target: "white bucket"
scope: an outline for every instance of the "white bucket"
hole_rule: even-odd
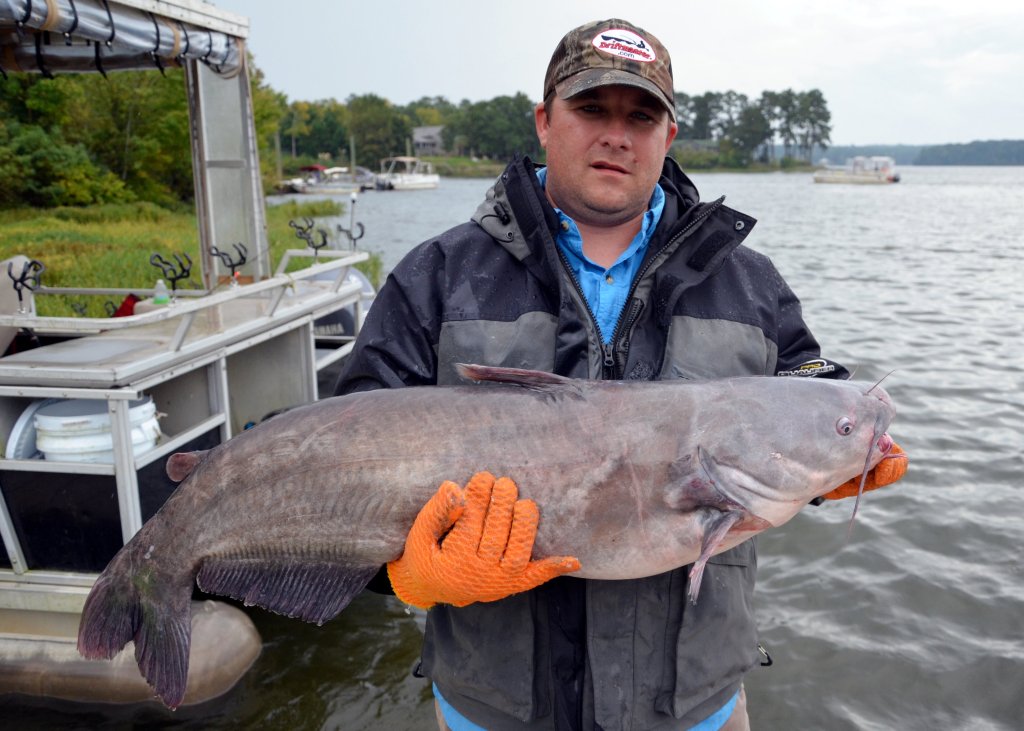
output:
[[[113,443],[109,413],[106,402],[101,400],[76,399],[59,401],[39,409],[34,416],[36,431],[36,445],[46,459],[75,462],[114,463]],[[134,457],[154,447],[160,435],[155,405],[149,397],[129,402],[129,419],[131,426],[131,439]]]

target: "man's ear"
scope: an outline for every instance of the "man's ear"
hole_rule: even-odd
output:
[[[665,152],[667,155],[672,144],[676,137],[678,131],[678,127],[677,123],[669,121],[668,130],[668,136],[667,136]]]
[[[550,125],[545,105],[542,101],[536,105],[534,110],[536,131],[541,147],[546,150],[547,133]]]

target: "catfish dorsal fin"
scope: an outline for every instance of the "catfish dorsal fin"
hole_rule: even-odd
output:
[[[532,390],[550,393],[556,393],[567,389],[573,393],[579,393],[580,381],[548,372],[532,370],[458,363],[456,367],[459,374],[465,379],[478,382],[493,382],[514,385]]]
[[[166,472],[169,478],[175,482],[180,482],[186,478],[205,457],[209,450],[199,450],[201,451],[175,453],[170,456],[166,464]]]

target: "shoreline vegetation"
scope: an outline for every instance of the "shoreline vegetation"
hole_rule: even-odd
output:
[[[150,201],[168,209],[191,204],[194,196],[187,106],[181,69],[167,69],[164,75],[143,71],[117,72],[106,77],[94,74],[65,74],[51,78],[30,74],[0,76],[0,210],[27,206],[41,208]],[[463,100],[457,104],[439,96],[428,96],[401,106],[375,94],[352,95],[345,100],[292,101],[271,87],[253,61],[250,76],[254,118],[264,191],[273,191],[308,165],[361,166],[375,172],[383,159],[403,152],[429,158],[445,177],[495,177],[514,153],[544,160],[534,129],[534,100],[522,93],[474,102]],[[679,132],[670,152],[687,171],[736,171],[805,170],[826,155],[838,163],[853,155],[886,154],[867,150],[886,146],[838,147],[831,143],[831,113],[820,89],[764,91],[754,98],[734,91],[674,94]],[[962,164],[1024,161],[1024,141],[1009,140],[929,147],[897,146],[896,164],[935,163]]]
[[[813,171],[815,167],[805,162],[788,158],[769,163],[754,162],[744,166],[731,166],[718,163],[717,156],[696,157],[673,150],[672,155],[681,166],[685,172],[702,172],[756,173],[783,172],[808,173]],[[506,167],[506,162],[465,157],[445,156],[422,156],[423,160],[431,162],[435,170],[443,177],[470,178],[497,178]]]
[[[64,74],[51,78],[30,74],[10,74],[0,79],[0,209],[27,206],[41,208],[150,201],[167,208],[190,203],[194,196],[189,139],[189,119],[181,69],[166,69],[164,75],[143,71],[119,72],[108,76]],[[439,96],[427,96],[401,106],[375,94],[353,95],[344,100],[292,101],[271,87],[253,60],[250,77],[255,132],[264,190],[272,191],[310,166],[361,166],[375,173],[384,159],[404,153],[431,158],[442,177],[494,177],[516,153],[542,162],[545,154],[537,141],[534,118],[535,100],[522,93],[457,104]],[[812,161],[814,149],[829,145],[831,115],[822,91],[784,89],[751,97],[734,91],[674,94],[678,130],[673,152],[686,168],[697,170],[784,169]]]

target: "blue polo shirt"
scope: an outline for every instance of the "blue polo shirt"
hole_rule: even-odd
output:
[[[560,219],[560,228],[556,241],[566,258],[595,317],[604,344],[610,343],[617,323],[625,304],[631,285],[639,270],[651,238],[663,212],[665,201],[665,194],[660,185],[656,184],[639,231],[619,258],[607,269],[591,261],[583,252],[583,240],[576,223],[560,209],[554,208]],[[546,185],[547,168],[541,168],[536,173],[542,187]]]

